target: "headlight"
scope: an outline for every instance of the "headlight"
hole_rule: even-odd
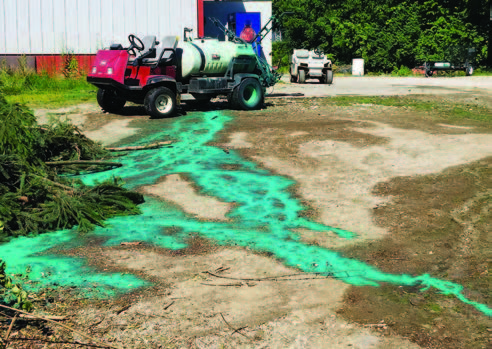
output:
[[[111,75],[112,73],[113,75],[113,68],[108,68],[107,70],[107,74]]]
[[[97,71],[97,69],[94,65],[92,68],[92,74],[95,74]]]

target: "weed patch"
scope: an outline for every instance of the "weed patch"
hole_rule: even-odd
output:
[[[427,100],[419,97],[409,96],[367,97],[365,96],[341,96],[337,97],[323,98],[322,105],[351,106],[363,104],[389,106],[403,108],[411,108],[417,111],[430,112],[441,118],[449,120],[455,120],[468,119],[486,122],[492,124],[492,111],[486,107],[470,103],[460,104],[448,102]]]
[[[30,311],[32,308],[32,303],[28,300],[28,296],[27,292],[23,290],[22,286],[18,283],[15,283],[13,279],[9,276],[7,274],[5,270],[6,268],[6,263],[0,259],[0,303],[19,309]],[[0,228],[0,231],[4,228]]]

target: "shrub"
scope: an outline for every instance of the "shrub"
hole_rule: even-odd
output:
[[[391,73],[392,76],[397,76],[401,77],[410,76],[414,75],[412,69],[409,68],[404,66],[401,66],[399,69],[395,68]]]

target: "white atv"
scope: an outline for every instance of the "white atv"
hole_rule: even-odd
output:
[[[332,62],[319,50],[310,51],[303,49],[295,49],[291,57],[290,73],[291,77],[291,82],[297,82],[301,84],[305,83],[307,79],[319,79],[320,83],[332,84],[333,80]]]

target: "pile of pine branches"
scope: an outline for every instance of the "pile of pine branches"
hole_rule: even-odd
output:
[[[121,181],[115,178],[94,186],[87,186],[72,176],[62,176],[68,173],[79,172],[81,167],[87,170],[87,165],[102,170],[112,166],[112,162],[102,161],[110,159],[110,153],[100,145],[85,137],[76,126],[66,122],[60,122],[50,125],[39,126],[31,110],[22,105],[8,103],[0,94],[0,241],[4,241],[14,236],[26,235],[78,226],[79,231],[86,232],[93,229],[95,225],[102,226],[105,219],[117,215],[139,213],[138,204],[144,202],[141,194],[123,188]]]

